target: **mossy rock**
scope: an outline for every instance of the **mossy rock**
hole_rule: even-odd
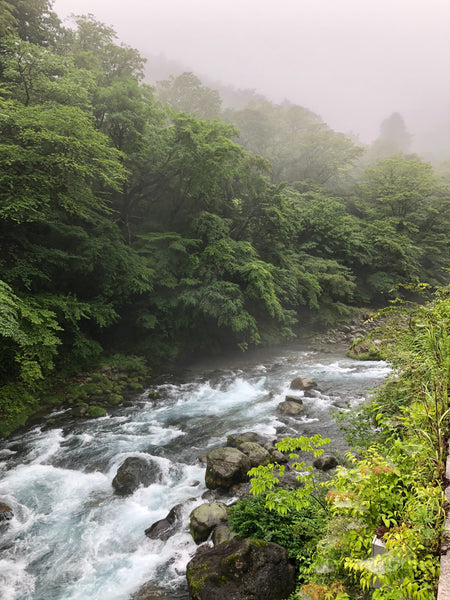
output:
[[[372,360],[374,361],[383,360],[382,351],[382,345],[381,340],[374,339],[360,338],[355,340],[346,353],[348,357],[360,360]]]
[[[87,417],[93,418],[97,418],[102,417],[106,415],[106,410],[102,407],[94,405],[89,408],[86,414]]]
[[[89,405],[86,403],[79,402],[71,411],[71,416],[78,417],[83,417],[87,416],[88,408],[89,410]]]
[[[116,405],[120,404],[123,400],[123,396],[119,394],[113,393],[108,396],[108,404],[115,406]]]

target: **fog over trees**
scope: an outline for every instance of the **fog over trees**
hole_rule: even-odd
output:
[[[384,0],[363,3],[358,0],[321,0],[315,3],[304,0],[284,0],[280,4],[270,0],[255,0],[220,2],[169,0],[110,2],[103,0],[56,0],[54,7],[59,16],[92,13],[101,21],[113,26],[122,41],[136,48],[149,59],[147,74],[154,81],[192,71],[209,87],[214,80],[239,89],[252,89],[278,104],[287,99],[316,113],[333,129],[357,135],[363,143],[371,143],[377,138],[381,122],[395,112],[401,114],[412,137],[411,151],[426,153],[426,158],[448,158],[450,152],[446,133],[450,126],[450,81],[446,74],[448,70],[450,6],[446,0]],[[163,72],[157,59],[162,57],[170,64],[169,69]]]

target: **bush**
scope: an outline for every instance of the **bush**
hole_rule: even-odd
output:
[[[327,514],[319,503],[311,497],[310,501],[302,510],[290,511],[284,516],[266,507],[266,493],[260,495],[239,500],[229,511],[229,519],[235,532],[241,537],[249,537],[274,542],[286,548],[291,559],[295,560],[300,580],[304,579],[303,574],[309,566],[318,541],[322,535],[327,519]]]

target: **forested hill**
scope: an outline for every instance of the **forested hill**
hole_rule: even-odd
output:
[[[51,373],[74,372],[97,361],[102,353],[133,352],[156,363],[187,349],[203,351],[292,337],[294,328],[306,322],[329,324],[355,306],[380,304],[394,284],[423,280],[435,285],[448,282],[449,191],[434,174],[432,166],[414,155],[378,153],[378,163],[342,134],[332,131],[314,114],[298,105],[276,105],[258,98],[245,108],[221,110],[220,96],[189,73],[163,82],[155,91],[143,82],[143,61],[138,52],[119,43],[113,30],[89,17],[78,18],[75,30],[63,29],[48,0],[1,0],[0,25],[0,387],[0,411],[4,420],[22,408]]]

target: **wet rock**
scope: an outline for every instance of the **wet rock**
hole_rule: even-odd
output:
[[[216,526],[222,524],[227,521],[228,517],[227,512],[227,508],[225,504],[221,502],[210,502],[212,503],[203,504],[195,508],[190,515],[190,531],[195,543],[199,544],[207,540],[210,534]]]
[[[158,586],[150,582],[148,582],[141,587],[136,593],[131,596],[131,600],[173,600],[173,596],[168,595],[166,591]]]
[[[296,378],[291,382],[290,387],[291,389],[298,390],[306,390],[317,387],[317,384],[312,380],[307,377],[303,376],[301,376]]]
[[[285,397],[285,401],[293,402],[297,403],[301,405],[303,404],[303,401],[301,397],[299,397],[292,395],[286,395]]]
[[[123,496],[132,494],[140,485],[146,487],[158,481],[160,477],[160,471],[157,464],[140,457],[128,457],[119,468],[116,475],[113,480],[112,484],[116,493]]]
[[[245,454],[250,459],[251,467],[255,467],[261,465],[267,465],[270,461],[270,455],[268,451],[259,444],[254,442],[244,442],[240,444],[239,450]]]
[[[277,411],[285,415],[294,417],[298,417],[302,416],[306,414],[306,410],[303,405],[296,402],[289,401],[285,401],[278,404]]]
[[[287,551],[279,545],[261,540],[247,539],[236,539],[222,543],[211,549],[204,550],[194,556],[187,566],[187,578],[191,600],[268,600],[282,600],[288,597],[295,589],[295,569],[288,559]]]
[[[222,543],[228,542],[235,538],[236,536],[235,532],[229,526],[224,524],[220,524],[215,527],[213,531],[212,537],[212,541],[215,547],[216,546]]]
[[[150,526],[149,528],[145,530],[145,535],[151,539],[158,539],[165,541],[175,533],[177,529],[177,527],[181,520],[183,504],[179,503],[173,507],[165,518],[157,521]]]
[[[238,433],[232,434],[227,435],[227,446],[236,448],[240,449],[240,445],[245,442],[252,442],[264,445],[267,440],[259,434],[255,432],[246,432],[242,433]]]
[[[3,522],[8,521],[12,519],[14,515],[12,508],[6,504],[2,502],[0,502],[0,522]]]
[[[350,406],[348,401],[344,400],[337,400],[333,402],[333,406],[340,409],[348,409]]]
[[[333,455],[327,454],[323,454],[323,455],[315,459],[312,465],[317,469],[325,471],[335,468],[338,464],[337,459]]]
[[[272,461],[281,464],[287,463],[289,460],[288,456],[284,455],[283,453],[276,449],[274,449],[271,453],[270,452]]]
[[[247,474],[251,467],[250,459],[238,449],[229,447],[217,448],[209,452],[207,456],[207,464],[205,478],[206,487],[210,489],[229,489],[233,484],[245,482],[249,479]]]

